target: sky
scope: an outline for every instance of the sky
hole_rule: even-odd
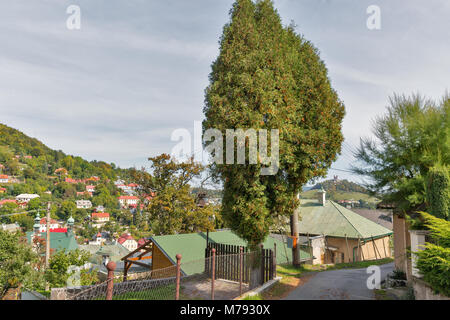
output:
[[[55,149],[90,160],[101,160],[125,167],[148,165],[147,157],[170,152],[177,142],[170,140],[175,129],[184,128],[194,133],[194,121],[203,121],[204,94],[212,64],[218,54],[218,43],[224,24],[228,22],[232,0],[95,0],[46,0],[34,1],[16,0],[12,1],[0,0],[0,122],[17,129]],[[450,0],[410,0],[406,1],[380,0],[276,0],[275,5],[285,25],[295,21],[297,31],[316,46],[327,67],[332,85],[345,105],[346,115],[343,124],[344,142],[342,154],[330,169],[328,177],[336,176],[360,183],[362,178],[345,171],[354,160],[352,152],[357,146],[361,137],[370,137],[373,119],[384,112],[393,93],[403,94],[420,93],[438,101],[450,86]],[[72,4],[80,7],[80,29],[68,29],[66,21],[72,14],[65,11]],[[366,9],[375,4],[380,10],[380,29],[370,30],[366,22],[373,14]]]

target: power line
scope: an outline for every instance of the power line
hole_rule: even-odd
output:
[[[18,215],[31,213],[34,212],[38,212],[44,210],[42,209],[36,209],[38,210],[33,210],[21,212],[8,214],[2,215],[1,214],[0,218],[3,217]]]
[[[340,171],[350,173],[355,173],[349,170],[334,168],[330,168],[330,170]]]

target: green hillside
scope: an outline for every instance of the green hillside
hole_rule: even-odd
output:
[[[25,178],[31,178],[32,180],[40,175],[53,175],[56,169],[61,168],[67,169],[69,175],[78,178],[88,178],[92,176],[97,176],[104,179],[115,179],[117,175],[126,173],[122,170],[117,168],[114,164],[110,164],[100,161],[96,161],[88,162],[80,157],[68,155],[61,151],[52,150],[35,138],[32,138],[17,130],[0,123],[0,163],[5,166],[2,173],[14,176],[20,175],[22,170]]]
[[[327,199],[334,200],[332,201],[349,200],[360,201],[362,206],[368,208],[374,208],[380,200],[376,197],[369,194],[368,190],[361,186],[356,183],[346,180],[328,180],[322,182],[315,185],[309,190],[305,191],[300,194],[301,198],[306,199],[316,199],[317,197],[318,190],[322,188],[327,192]]]
[[[370,195],[358,192],[357,192],[356,192],[334,191],[336,192],[327,192],[327,199],[330,199],[334,201],[345,200],[357,200],[355,201],[361,200],[372,203],[376,203],[380,201],[378,198],[371,196]],[[300,194],[303,199],[316,199],[317,197],[317,191],[319,191],[315,189],[311,189]]]
[[[77,209],[75,203],[76,199],[90,199],[94,206],[102,205],[111,213],[118,212],[118,206],[117,197],[121,194],[113,182],[119,178],[130,181],[130,169],[118,169],[115,165],[100,161],[87,161],[80,157],[68,155],[61,151],[56,151],[49,148],[37,139],[28,136],[16,129],[0,124],[0,174],[8,176],[9,182],[0,183],[0,199],[13,199],[20,194],[37,194],[41,197],[30,201],[26,209],[32,211],[37,209],[44,210],[48,201],[52,201],[52,217],[62,219],[66,219],[72,215],[77,221],[81,221],[89,214],[83,209]],[[8,203],[0,206],[0,223],[17,221],[28,229],[33,225],[34,212],[28,216],[20,216],[9,218],[2,218],[2,216],[22,210],[15,203]],[[95,185],[96,188],[92,195],[86,194],[86,185]],[[73,179],[77,182],[70,182],[65,179]]]
[[[345,180],[328,180],[318,183],[311,188],[311,190],[317,190],[322,188],[326,191],[328,192],[332,191],[349,192],[356,192],[365,194],[369,194],[368,190],[358,184],[344,179]]]

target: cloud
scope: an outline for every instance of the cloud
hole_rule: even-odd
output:
[[[66,10],[71,1],[51,0],[36,2],[18,0],[0,4],[0,11],[4,13],[0,22],[0,105],[1,121],[41,140],[53,148],[90,159],[107,160],[123,167],[147,164],[146,158],[170,150],[174,143],[170,141],[171,132],[179,127],[192,130],[193,122],[202,120],[203,99],[211,63],[218,54],[218,41],[233,0],[219,1],[200,0],[190,1],[98,1],[78,0],[82,13],[81,31],[70,31],[65,28]],[[275,0],[276,5],[285,25],[293,20],[297,23],[299,32],[318,47],[327,66],[332,84],[347,107],[343,130],[347,142],[353,148],[362,136],[370,135],[370,121],[377,115],[382,113],[392,92],[408,94],[417,90],[437,100],[449,88],[448,73],[450,66],[449,20],[450,6],[447,1],[428,1],[412,0],[407,2],[377,1],[382,11],[382,30],[373,32],[366,29],[366,8],[373,2],[368,0],[355,1]],[[352,159],[347,150],[333,166],[346,170]],[[340,171],[339,176],[357,178]]]

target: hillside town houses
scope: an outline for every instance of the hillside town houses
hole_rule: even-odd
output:
[[[41,197],[40,196],[36,194],[21,194],[17,196],[16,199],[19,203],[27,203],[33,199]]]
[[[92,204],[90,200],[77,200],[76,203],[77,209],[88,209],[92,208]]]
[[[91,214],[91,218],[93,222],[93,226],[99,228],[105,225],[110,219],[110,215],[109,213],[101,212],[94,212]]]
[[[138,242],[128,233],[123,233],[117,240],[117,242],[126,248],[130,251],[136,250],[138,246]]]
[[[53,231],[61,228],[61,227],[60,223],[56,220],[54,219],[50,219],[50,223],[49,228],[50,226],[50,231],[53,232]],[[39,221],[40,228],[39,226],[39,232],[46,232],[47,230],[47,223],[46,216]]]
[[[135,196],[120,196],[118,199],[119,202],[122,208],[126,208],[132,206],[137,206],[138,202],[139,202],[139,198]]]

